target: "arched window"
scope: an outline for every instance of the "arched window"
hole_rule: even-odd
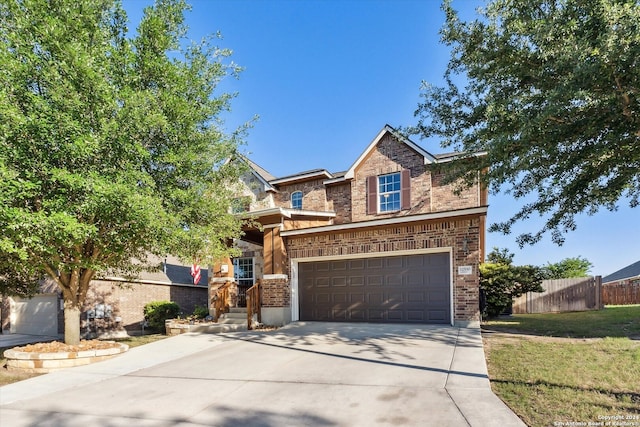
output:
[[[297,191],[291,194],[291,208],[294,209],[302,209],[302,204],[303,194],[301,191]]]

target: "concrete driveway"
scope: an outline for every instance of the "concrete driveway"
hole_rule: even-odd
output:
[[[99,426],[108,427],[131,426],[235,426],[525,426],[490,390],[479,330],[428,325],[388,325],[297,322],[271,332],[242,332],[219,335],[185,334],[135,348],[112,360],[52,373],[0,388],[0,419],[3,426]]]

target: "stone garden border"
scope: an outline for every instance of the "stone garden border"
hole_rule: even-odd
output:
[[[3,354],[6,359],[7,370],[11,370],[34,373],[46,373],[57,370],[72,367],[86,365],[115,357],[117,355],[128,351],[129,346],[118,342],[118,346],[105,349],[88,350],[73,352],[58,352],[52,353],[19,351],[19,348],[6,350]]]

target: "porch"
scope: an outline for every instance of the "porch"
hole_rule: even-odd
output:
[[[289,265],[285,241],[280,232],[330,224],[335,214],[331,212],[318,212],[278,208],[273,208],[244,214],[248,220],[243,230],[244,236],[233,244],[242,251],[239,257],[222,259],[215,262],[211,269],[209,285],[209,305],[211,314],[215,317],[216,321],[234,308],[247,308],[247,327],[258,324],[281,326],[291,322],[291,291]]]

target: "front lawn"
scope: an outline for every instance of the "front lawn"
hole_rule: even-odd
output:
[[[606,425],[608,420],[613,425],[640,426],[640,305],[611,307],[598,311],[535,315],[517,315],[507,318],[483,323],[483,339],[492,389],[528,426],[589,425]],[[623,421],[631,424],[613,424]]]

